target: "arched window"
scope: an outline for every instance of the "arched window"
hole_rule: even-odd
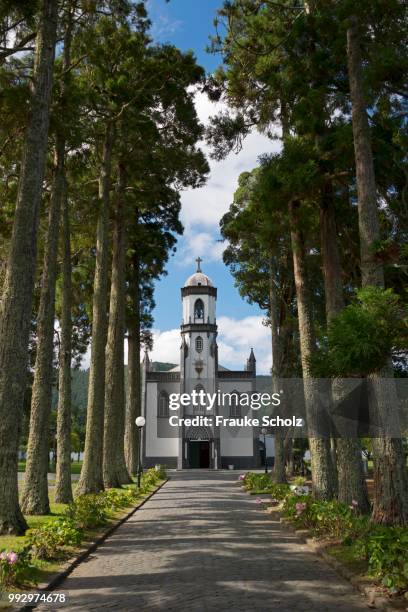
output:
[[[241,416],[241,407],[239,403],[239,393],[235,390],[231,392],[230,407],[230,417],[233,418],[240,418]]]
[[[197,299],[194,306],[194,319],[204,319],[204,304],[202,300],[201,299]]]
[[[206,405],[201,400],[200,402],[200,398],[197,398],[197,405],[194,406],[194,411],[193,409],[194,414],[205,414],[206,409]],[[203,386],[198,384],[195,388],[196,393],[200,393],[200,391],[205,391]]]
[[[196,350],[198,353],[202,352],[203,348],[203,340],[201,336],[199,336],[196,338],[195,345]]]
[[[158,417],[165,418],[169,416],[169,398],[168,394],[164,391],[161,391],[161,392],[158,399]]]

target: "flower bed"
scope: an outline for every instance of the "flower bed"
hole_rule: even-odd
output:
[[[280,499],[282,515],[297,529],[306,529],[315,537],[336,545],[337,551],[340,545],[346,553],[346,558],[357,561],[364,561],[369,576],[377,581],[391,593],[408,593],[408,528],[402,527],[377,525],[371,522],[369,516],[360,514],[358,504],[354,499],[350,505],[343,504],[335,500],[329,501],[314,500],[310,494],[304,494],[306,490],[304,483],[298,482],[290,486],[273,484],[268,475],[248,473],[240,476],[239,480],[249,492],[270,493],[273,499]],[[268,502],[258,497],[256,503],[262,504]]]

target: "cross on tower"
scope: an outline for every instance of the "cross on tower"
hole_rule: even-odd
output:
[[[195,260],[197,263],[197,271],[198,273],[202,272],[200,265],[203,260],[202,261],[201,257],[197,257],[197,259]]]

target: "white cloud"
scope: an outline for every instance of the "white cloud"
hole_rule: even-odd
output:
[[[180,348],[181,342],[180,329],[176,328],[168,331],[161,331],[157,329],[152,329],[153,337],[153,350],[150,356],[150,360],[178,364],[180,359]]]
[[[220,260],[224,246],[217,242],[219,235],[219,223],[221,218],[228,210],[233,200],[233,196],[237,187],[239,175],[244,171],[250,171],[256,166],[259,156],[265,153],[279,150],[280,146],[279,142],[274,142],[255,130],[244,140],[242,149],[238,154],[230,153],[224,160],[218,161],[209,159],[210,167],[210,175],[206,184],[201,189],[189,189],[181,193],[182,210],[181,219],[185,227],[184,238],[181,243],[183,245],[176,259],[180,265],[190,265],[194,256],[188,257],[188,249],[194,250],[194,255],[202,254],[210,255],[211,260]],[[210,117],[215,115],[226,108],[225,104],[211,102],[204,93],[197,92],[195,98],[197,114],[204,125],[208,125]],[[201,148],[210,158],[210,147],[205,143],[201,143]],[[199,253],[199,247],[203,249]]]
[[[270,329],[263,324],[263,316],[249,316],[242,319],[235,319],[230,317],[222,316],[217,321],[219,332],[219,359],[222,364],[229,368],[243,369],[249,355],[250,349],[253,348],[257,361],[257,373],[269,374],[272,362],[271,337]]]
[[[201,256],[205,255],[205,262],[216,261],[222,261],[222,253],[226,247],[226,243],[218,241],[217,234],[207,232],[190,230],[185,233],[183,242],[179,251],[179,255],[176,259],[176,264],[182,266],[191,265],[197,256]]]
[[[166,41],[166,38],[171,36],[182,29],[184,22],[178,19],[172,18],[166,9],[166,6],[161,2],[157,2],[157,0],[148,0],[147,5],[148,14],[152,20],[152,25],[150,31],[151,38],[156,41]]]
[[[155,20],[152,26],[150,33],[153,39],[165,39],[166,37],[170,37],[181,29],[184,23],[180,20],[171,19],[164,15],[158,15]]]

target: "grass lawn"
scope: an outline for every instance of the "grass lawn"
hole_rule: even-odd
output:
[[[74,461],[72,462],[71,463],[71,474],[80,474],[80,473],[82,466],[82,461]],[[26,462],[24,461],[19,461],[18,466],[18,471],[21,472],[25,472]],[[55,464],[50,464],[49,469],[49,473],[55,473]]]

